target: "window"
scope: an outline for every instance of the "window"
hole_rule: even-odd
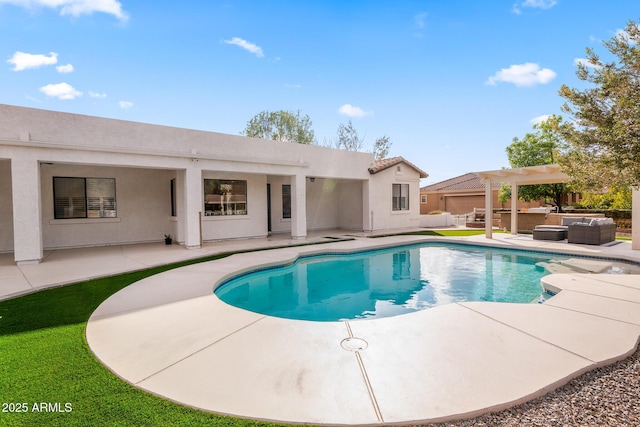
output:
[[[392,210],[394,211],[409,210],[409,184],[392,184]]]
[[[421,195],[421,202],[422,204],[426,204],[427,202],[427,195]]]
[[[205,216],[247,215],[247,181],[241,180],[204,179],[204,192]]]
[[[177,216],[176,192],[176,180],[171,178],[170,183],[171,207],[171,216],[173,217]]]
[[[291,218],[291,185],[282,185],[282,218]]]
[[[410,279],[411,277],[410,251],[399,251],[394,253],[393,254],[393,274],[392,279],[395,280],[406,279]]]
[[[82,218],[113,218],[117,217],[115,187],[115,179],[111,178],[88,178],[66,177],[53,177],[54,195],[54,218],[59,219]]]

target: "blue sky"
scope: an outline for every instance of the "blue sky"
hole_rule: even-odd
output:
[[[544,0],[318,1],[234,1],[0,0],[0,103],[234,134],[239,134],[249,119],[262,110],[298,110],[310,116],[319,145],[336,138],[338,125],[351,119],[369,150],[375,139],[387,134],[393,143],[390,156],[401,155],[430,174],[423,186],[470,172],[508,167],[505,148],[515,137],[522,138],[538,117],[559,113],[563,100],[557,94],[560,85],[583,87],[575,76],[576,60],[584,57],[587,46],[606,56],[601,41],[610,39],[630,21],[640,19],[640,3],[636,0]]]

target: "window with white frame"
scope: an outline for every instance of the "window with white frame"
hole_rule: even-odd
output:
[[[83,218],[113,218],[117,217],[115,184],[115,178],[92,178],[70,177],[53,177],[54,201],[54,219],[60,219]]]
[[[422,204],[426,204],[427,202],[427,195],[421,195],[421,202]]]
[[[205,216],[247,215],[247,181],[242,180],[204,179],[204,194]]]
[[[392,210],[395,211],[409,210],[409,184],[392,184]]]

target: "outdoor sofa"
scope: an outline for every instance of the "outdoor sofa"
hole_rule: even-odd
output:
[[[552,226],[538,225],[533,230],[533,240],[549,240],[558,241],[567,239],[567,226]]]
[[[582,222],[574,222],[568,225],[568,243],[574,243],[596,245],[600,245],[614,241],[616,233],[616,225],[611,218],[593,218],[591,219],[586,219]]]
[[[562,217],[562,225],[557,226],[551,225],[538,225],[533,229],[533,240],[549,240],[558,241],[567,239],[569,243],[577,243],[599,245],[615,240],[616,225],[611,218]]]

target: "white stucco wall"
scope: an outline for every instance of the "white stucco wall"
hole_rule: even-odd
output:
[[[637,186],[632,188],[632,249],[636,250],[640,250],[640,187]]]
[[[363,189],[362,181],[341,181],[338,190],[338,214],[339,228],[349,230],[354,230],[363,231],[363,205],[362,201],[363,197],[362,187]]]
[[[308,230],[344,229],[351,230],[362,230],[362,181],[328,179],[324,178],[315,178],[313,183],[309,178],[306,184],[307,203],[306,205],[307,221]],[[267,179],[271,185],[271,195],[272,233],[291,232],[291,219],[282,218],[282,184],[290,184],[290,177],[275,177],[271,176]]]
[[[307,226],[309,230],[318,230],[339,228],[338,202],[338,188],[339,182],[334,179],[322,179],[316,178],[314,183],[307,180]]]
[[[371,175],[370,209],[373,214],[373,230],[384,230],[396,228],[419,227],[420,221],[420,181],[419,172],[403,163],[399,165],[401,170],[399,172],[395,166]],[[409,210],[401,211],[392,211],[392,184],[409,184]]]
[[[176,159],[198,160],[200,169],[221,171],[281,175],[294,175],[300,173],[310,176],[355,179],[368,179],[367,169],[374,158],[371,153],[350,152],[323,147],[251,138],[241,136],[110,119],[5,105],[0,104],[0,143],[15,141],[19,147],[48,147],[62,150],[71,156],[101,163],[108,157],[105,153],[118,153],[114,161],[124,165],[156,167],[177,167]]]
[[[0,159],[0,252],[9,252],[13,250],[13,219],[11,179],[11,165],[9,160]]]
[[[171,221],[170,210],[170,180],[175,177],[174,171],[162,170],[106,167],[89,165],[41,164],[41,182],[43,241],[45,249],[158,241],[163,239],[164,234],[172,233],[174,225]],[[117,218],[54,219],[53,176],[70,177],[82,177],[115,178],[117,211]]]

